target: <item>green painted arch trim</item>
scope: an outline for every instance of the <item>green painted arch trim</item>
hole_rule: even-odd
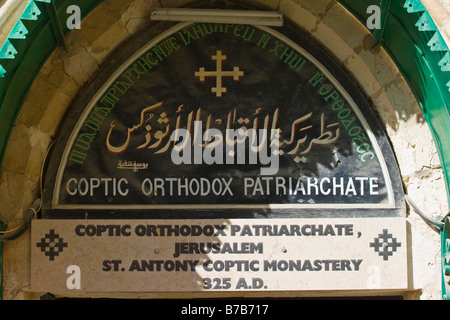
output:
[[[371,5],[380,5],[383,9],[384,18],[383,31],[377,35],[374,31],[374,37],[379,37],[379,41],[392,57],[408,82],[421,108],[435,139],[446,181],[448,199],[450,199],[449,184],[450,176],[450,55],[448,47],[430,15],[419,0],[392,1],[388,0],[337,0],[343,5],[358,19],[365,24],[368,17],[367,8]],[[67,7],[74,4],[80,6],[83,19],[92,10],[103,2],[101,0],[28,0],[28,5],[7,38],[0,46],[0,165],[2,164],[11,132],[28,91],[43,65],[60,44],[54,27],[55,23],[50,11],[52,5],[56,10],[56,16],[61,20],[57,22],[63,27],[62,33],[66,34],[70,31],[63,22],[68,18]]]
[[[438,29],[435,23],[420,0],[393,1],[387,0],[376,1],[366,0],[339,0],[355,17],[365,24],[369,14],[366,13],[368,5],[378,2],[381,6],[389,4],[383,32],[383,37],[380,42],[390,55],[407,81],[421,108],[435,140],[445,178],[447,193],[447,199],[450,199],[450,57],[449,48]]]
[[[70,32],[65,23],[57,23],[55,17],[64,22],[70,17],[66,9],[71,5],[78,5],[81,10],[82,18],[86,17],[94,8],[101,4],[103,0],[27,0],[28,4],[8,36],[0,44],[0,176],[2,172],[2,166],[10,136],[26,96],[42,67],[53,52],[61,45],[58,33],[55,25],[58,24],[63,27],[62,33],[66,34]]]

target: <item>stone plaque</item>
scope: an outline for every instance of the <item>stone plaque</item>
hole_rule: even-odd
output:
[[[401,180],[394,156],[384,132],[365,97],[341,68],[310,39],[288,26],[277,28],[243,25],[200,23],[162,23],[147,31],[119,50],[70,110],[51,155],[45,178],[42,220],[32,222],[32,290],[58,292],[74,291],[95,292],[320,291],[333,290],[397,290],[407,288],[405,204]]]
[[[371,289],[394,290],[407,288],[406,243],[406,220],[399,218],[382,218],[374,220],[359,219],[328,219],[204,220],[42,220],[33,222],[32,235],[32,291],[63,292],[80,290],[86,292],[165,292],[222,291],[253,291],[366,290]]]

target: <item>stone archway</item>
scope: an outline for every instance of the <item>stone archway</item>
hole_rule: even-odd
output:
[[[40,194],[40,174],[46,153],[67,111],[76,97],[96,74],[114,50],[143,28],[151,26],[148,18],[152,5],[159,6],[158,2],[153,3],[137,0],[128,2],[105,0],[82,21],[82,28],[71,32],[67,38],[68,49],[59,48],[51,56],[32,85],[18,118],[11,137],[3,166],[3,174],[0,184],[0,192],[4,194],[1,212],[11,227],[20,224],[23,213]],[[438,196],[446,193],[438,157],[429,129],[421,114],[419,107],[401,74],[386,52],[380,48],[370,50],[370,34],[348,11],[335,1],[268,1],[255,1],[256,5],[286,12],[286,18],[306,32],[336,58],[355,80],[372,103],[388,133],[398,160],[403,179],[409,193],[417,198],[426,212],[437,213],[446,211],[446,200]],[[430,298],[438,298],[440,268],[438,238],[415,216],[410,216],[413,232],[412,251],[427,252],[422,255],[413,255],[414,271],[411,288],[430,288],[425,295]],[[29,234],[5,246],[5,263],[4,278],[6,298],[24,298],[29,297],[22,290],[30,282],[28,273],[29,261],[28,254]],[[167,1],[162,4],[167,7],[182,6],[186,3]],[[420,273],[436,274],[436,279],[421,279]],[[429,250],[422,247],[434,247],[435,251]]]

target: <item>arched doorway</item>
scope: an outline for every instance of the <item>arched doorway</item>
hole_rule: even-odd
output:
[[[60,98],[56,98],[53,94],[54,99],[60,99],[64,101],[69,102],[70,98],[69,99],[65,98],[68,96],[66,93],[70,94],[74,92],[76,87],[82,83],[83,83],[82,76],[83,72],[77,74],[77,72],[82,71],[79,69],[85,69],[84,73],[85,75],[89,74],[89,66],[96,66],[96,62],[95,59],[100,59],[104,58],[104,52],[100,49],[102,49],[101,40],[94,40],[93,42],[95,49],[86,49],[81,47],[77,47],[76,50],[71,53],[72,57],[79,55],[79,57],[85,56],[86,57],[91,56],[82,62],[86,64],[80,64],[81,68],[76,68],[71,69],[73,66],[70,65],[70,59],[66,59],[65,64],[66,71],[72,69],[73,75],[70,80],[66,76],[67,74],[62,77],[65,81],[64,95],[60,95],[60,90],[56,91]],[[307,3],[302,6],[294,6],[293,4],[289,4],[285,3],[284,5],[286,9],[290,5],[297,10],[302,13],[313,12],[316,14],[323,13],[333,13],[339,12],[344,9],[335,5],[328,5],[320,4],[309,9]],[[333,20],[326,21],[326,19],[321,21],[323,25],[317,24],[316,27],[318,27],[316,31],[320,30],[321,36],[318,37],[326,40],[327,36],[326,35],[329,30],[328,26],[333,25]],[[35,138],[40,143],[44,143],[43,140],[48,139],[49,136],[38,131],[29,130],[29,134]],[[42,118],[47,119],[41,124],[45,124],[46,120],[49,128],[53,126],[54,127],[53,123],[50,119],[55,115],[50,111],[46,111]],[[376,95],[380,102],[387,98],[386,97],[383,91],[384,89],[380,91],[382,87],[381,85],[375,92],[379,95],[373,94],[374,98]],[[353,68],[353,64],[349,63],[350,59],[361,62],[359,55],[355,55],[351,54],[346,64],[350,69]],[[407,92],[406,87],[402,87],[404,83],[400,82],[394,82],[391,89],[395,87],[401,91]],[[345,55],[345,51],[350,50],[350,46],[346,48],[345,46],[341,47],[342,51],[334,51],[337,56],[341,53],[343,58]],[[363,83],[368,79],[373,79],[370,73],[363,76],[362,75],[359,82]],[[25,114],[21,119],[23,124],[27,121],[34,121],[34,119],[29,119]],[[111,33],[116,27],[115,23],[111,23],[108,29]],[[364,90],[374,90],[376,86],[372,89],[370,85],[363,85]],[[394,68],[392,69],[385,69],[392,74],[397,74],[397,72]],[[51,82],[56,79],[57,73],[53,73],[54,78],[46,78]],[[61,65],[61,59],[55,58],[53,62]],[[101,7],[104,9],[110,9],[115,5],[110,5]],[[114,20],[108,21],[108,19],[105,20],[105,25],[106,25]],[[340,40],[337,40],[335,45],[339,47]],[[350,38],[343,40],[344,44],[348,42],[351,37]],[[102,39],[96,34],[97,39]],[[383,115],[386,117],[389,112]],[[45,126],[40,126],[41,128],[45,128]],[[311,17],[315,17],[313,13]],[[379,106],[384,104],[380,104],[376,104]],[[54,132],[54,128],[50,130]],[[94,60],[91,59],[95,56]],[[61,73],[57,76],[60,77]],[[388,102],[385,106],[389,105]],[[334,17],[331,14],[330,17]],[[309,21],[314,21],[313,19]],[[370,67],[368,69],[370,72]],[[406,92],[406,97],[408,94]],[[329,44],[332,46],[332,43]],[[106,15],[107,17],[110,15]],[[87,34],[87,38],[89,37]],[[21,127],[17,128],[20,129]]]

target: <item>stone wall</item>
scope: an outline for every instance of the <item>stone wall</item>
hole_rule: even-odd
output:
[[[119,46],[140,30],[149,27],[150,9],[154,7],[176,7],[184,5],[190,1],[174,0],[105,0],[82,22],[80,30],[73,30],[67,37],[68,50],[58,48],[45,64],[30,90],[13,131],[3,166],[3,172],[0,182],[0,217],[12,229],[20,225],[24,214],[36,198],[40,198],[40,172],[48,149],[57,133],[60,124],[75,98],[83,90],[105,61]],[[334,0],[253,0],[248,3],[283,11],[288,19],[311,34],[323,47],[339,61],[360,86],[374,106],[375,110],[385,127],[393,146],[407,191],[428,216],[437,216],[447,212],[448,208],[441,166],[432,137],[418,105],[401,74],[386,52],[381,48],[370,50],[371,37],[367,30]],[[410,290],[404,297],[415,299],[440,299],[440,246],[439,235],[433,231],[414,213],[409,213],[407,218],[410,223]],[[28,291],[30,280],[30,234],[28,232],[17,240],[6,244],[4,254],[4,299],[34,299],[40,296]],[[432,15],[437,17],[438,24],[443,27],[449,40],[450,13],[445,0],[423,0]]]

